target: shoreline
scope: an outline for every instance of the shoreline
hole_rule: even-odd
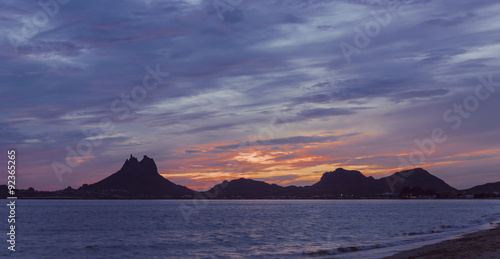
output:
[[[475,258],[479,259],[492,258],[497,258],[500,254],[500,225],[498,222],[494,227],[494,228],[466,234],[456,239],[452,239],[433,244],[426,245],[422,247],[400,252],[394,255],[382,258],[385,259],[435,259],[448,258],[452,259],[459,258]]]

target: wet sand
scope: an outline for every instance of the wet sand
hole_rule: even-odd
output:
[[[452,240],[447,240],[439,243],[428,245],[410,250],[401,252],[395,255],[388,257],[383,258],[385,259],[441,259],[446,258],[455,259],[462,258],[466,259],[473,258],[478,259],[491,258],[496,259],[500,258],[500,227],[498,224],[496,228],[477,232],[465,235],[460,238]]]

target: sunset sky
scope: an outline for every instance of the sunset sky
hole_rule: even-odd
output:
[[[500,181],[500,21],[500,2],[495,0],[457,1],[370,0],[308,1],[191,0],[63,1],[13,1],[0,2],[0,144],[4,152],[14,147],[17,153],[17,187],[54,190],[96,182],[117,171],[131,154],[141,159],[145,154],[155,160],[160,173],[173,182],[199,190],[207,189],[224,180],[245,177],[283,185],[308,185],[318,181],[323,173],[339,167],[358,170],[377,179],[408,167],[422,167],[457,188],[468,188],[478,184]],[[5,165],[7,153],[0,158]]]

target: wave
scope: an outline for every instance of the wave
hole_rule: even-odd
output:
[[[431,240],[426,238],[421,238],[417,239],[411,239],[401,240],[383,243],[379,243],[370,245],[354,246],[343,247],[339,247],[331,249],[321,249],[316,251],[304,252],[303,255],[314,256],[336,255],[349,253],[352,252],[357,252],[370,250],[390,247],[408,244],[417,242],[422,241]],[[436,236],[435,239],[442,238],[442,236]]]
[[[325,249],[309,252],[304,252],[303,255],[316,256],[332,255],[336,255],[351,252],[356,252],[366,250],[374,249],[378,248],[382,248],[383,246],[376,244],[378,245],[368,246],[360,246],[340,247],[329,250]]]
[[[485,229],[490,228],[497,224],[500,224],[500,213],[494,216],[489,215],[487,221],[481,220],[480,224],[470,224],[448,225],[443,225],[439,227],[444,231],[433,230],[425,232],[418,232],[402,233],[408,238],[401,238],[398,240],[394,240],[383,243],[380,243],[365,245],[336,247],[331,249],[321,249],[314,251],[306,251],[301,254],[312,257],[321,256],[326,256],[347,254],[349,253],[366,251],[376,249],[387,248],[405,245],[417,244],[423,242],[436,240],[438,241],[461,236],[467,233],[470,233]]]

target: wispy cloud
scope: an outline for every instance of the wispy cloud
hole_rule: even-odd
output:
[[[311,173],[337,165],[359,167],[375,173],[393,170],[395,156],[379,154],[408,154],[414,146],[414,140],[428,138],[435,127],[445,128],[449,138],[427,162],[434,163],[447,162],[454,155],[472,150],[490,150],[499,145],[499,121],[494,119],[500,107],[498,91],[492,94],[456,132],[443,119],[443,111],[463,104],[465,96],[474,93],[478,75],[491,74],[499,81],[500,26],[497,21],[500,4],[496,1],[371,1],[357,0],[335,1],[245,1],[221,21],[210,1],[131,1],[98,3],[91,1],[72,1],[60,6],[59,12],[43,26],[34,25],[37,32],[20,45],[16,54],[7,35],[22,35],[24,21],[43,9],[34,1],[1,2],[0,74],[0,144],[23,150],[28,178],[20,180],[20,188],[31,186],[50,189],[78,186],[88,181],[102,178],[115,171],[130,153],[154,157],[166,174],[175,174],[176,180],[199,186],[203,185],[203,174],[223,176],[253,176],[289,184],[312,180],[317,174]],[[144,67],[161,63],[162,71],[169,71],[168,82],[161,85],[134,109],[126,120],[115,120],[116,132],[104,138],[102,143],[82,165],[61,184],[50,167],[50,161],[65,159],[67,144],[76,145],[84,136],[81,130],[96,128],[103,119],[112,118],[111,103],[126,97],[134,87],[143,83]],[[401,7],[389,24],[346,64],[344,56],[338,47],[341,42],[354,42],[357,28],[364,31],[366,22],[373,20],[373,12],[381,12],[395,2]],[[268,157],[266,164],[235,160],[242,146],[259,147],[257,157]],[[480,155],[462,159],[463,163],[490,172],[494,162],[482,166]],[[225,171],[227,163],[239,161],[241,173]],[[281,129],[266,138],[259,138],[259,133],[266,127]],[[469,171],[457,166],[455,173],[465,180]],[[437,175],[452,176],[443,167],[435,166]],[[496,152],[486,156],[497,157]]]

